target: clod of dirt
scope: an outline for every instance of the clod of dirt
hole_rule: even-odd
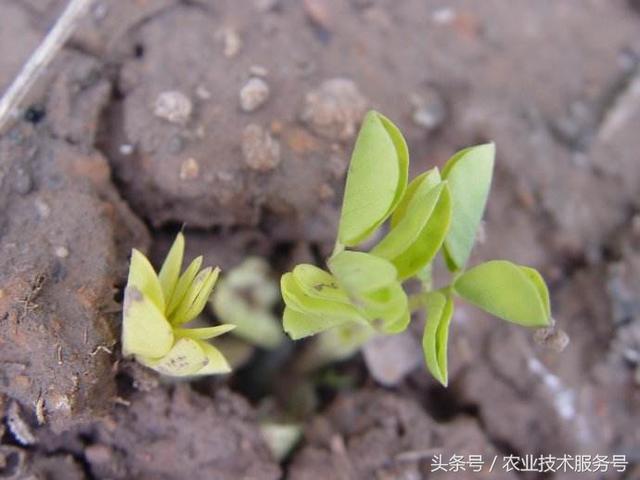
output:
[[[130,407],[118,409],[113,419],[98,426],[95,434],[96,442],[87,448],[86,456],[92,471],[99,478],[152,480],[168,480],[190,478],[214,478],[218,480],[256,479],[267,480],[280,478],[279,466],[271,459],[270,453],[261,436],[252,411],[243,399],[224,390],[218,390],[213,398],[201,396],[184,385],[178,385],[171,394],[165,389],[157,389],[147,393],[136,393],[131,399]]]
[[[272,170],[278,166],[281,160],[280,153],[280,143],[272,137],[270,133],[257,124],[250,124],[243,130],[242,139],[242,150],[245,162],[251,169],[263,172]]]
[[[438,90],[434,87],[428,87],[426,91],[420,94],[416,94],[411,97],[411,102],[413,106],[412,121],[418,126],[429,132],[436,130],[443,124],[447,116],[447,108],[444,99]]]
[[[184,125],[188,122],[192,112],[193,106],[191,101],[187,95],[179,91],[166,91],[160,93],[156,99],[154,104],[153,109],[155,115],[168,121],[175,124]]]
[[[0,140],[0,149],[4,162],[1,168],[0,203],[2,233],[0,237],[0,316],[4,325],[0,333],[0,391],[20,402],[25,413],[34,414],[57,432],[89,419],[111,407],[115,388],[112,356],[97,347],[112,348],[117,335],[118,309],[113,300],[116,286],[126,277],[127,254],[132,246],[146,247],[147,231],[121,200],[110,182],[110,172],[105,159],[96,152],[83,153],[73,146],[45,135],[35,135],[30,125],[23,128],[15,128]],[[28,171],[33,186],[29,190],[15,191],[13,185],[21,170]],[[23,439],[28,438],[16,430]]]
[[[293,458],[288,477],[292,480],[332,479],[367,480],[374,478],[389,480],[401,478],[413,479],[432,478],[430,463],[434,454],[439,453],[446,460],[452,455],[484,454],[486,459],[498,454],[471,419],[461,419],[451,424],[439,425],[413,401],[396,395],[376,390],[366,390],[341,397],[336,401],[327,414],[314,420],[306,431],[307,445]],[[495,471],[490,478],[514,478],[511,474]]]
[[[270,91],[268,84],[262,78],[252,77],[245,84],[240,91],[239,96],[241,109],[245,112],[252,112],[258,109],[265,104],[269,97]]]
[[[301,114],[301,119],[311,127],[317,134],[332,140],[350,140],[354,136],[358,126],[367,108],[368,103],[353,80],[345,78],[334,78],[324,82],[317,88],[308,93],[305,97],[304,105]]]

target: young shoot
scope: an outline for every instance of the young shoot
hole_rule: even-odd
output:
[[[443,385],[447,386],[447,349],[449,326],[454,310],[454,298],[460,298],[504,320],[528,327],[548,327],[551,321],[548,289],[541,275],[534,269],[502,260],[491,261],[466,269],[486,204],[492,178],[495,150],[492,143],[465,148],[450,158],[441,172],[436,168],[426,171],[408,183],[409,152],[402,134],[391,120],[372,110],[365,117],[356,141],[347,177],[335,248],[325,270],[309,264],[298,265],[281,278],[281,290],[286,305],[283,318],[284,329],[293,340],[321,333],[326,337],[321,343],[324,356],[329,356],[329,343],[334,342],[335,360],[354,352],[375,334],[395,334],[407,329],[413,312],[426,308],[427,318],[423,338],[424,357],[428,370]],[[440,251],[452,276],[446,286],[433,291],[431,278],[432,264]],[[390,219],[387,234],[367,252],[357,249]],[[408,297],[402,283],[416,278],[421,284],[421,291]]]
[[[267,349],[276,349],[285,339],[279,321],[271,311],[280,299],[277,281],[272,278],[269,265],[266,260],[260,257],[249,257],[226,274],[224,278],[220,280],[210,302],[211,308],[222,323],[236,326],[232,334],[244,340],[253,345]]]
[[[167,376],[180,377],[228,373],[230,368],[224,356],[208,340],[233,330],[234,325],[224,325],[200,328],[184,328],[185,324],[193,320],[201,313],[208,301],[219,274],[219,269],[210,267],[200,270],[204,258],[198,257],[181,273],[185,243],[183,234],[179,232],[158,274],[154,270],[148,259],[135,248],[132,253],[128,281],[125,291],[123,313],[122,342],[123,356],[133,355],[138,362]]]

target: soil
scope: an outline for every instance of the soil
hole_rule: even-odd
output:
[[[640,136],[640,12],[635,1],[531,2],[522,1],[258,0],[241,2],[202,0],[144,0],[113,2],[97,0],[72,38],[28,96],[22,115],[0,139],[0,478],[74,479],[278,479],[437,479],[430,469],[433,453],[485,456],[571,454],[626,455],[630,465],[625,473],[608,472],[606,479],[640,477]],[[132,246],[147,252],[157,266],[178,228],[187,232],[187,257],[205,254],[205,261],[229,270],[249,254],[268,257],[276,276],[299,261],[319,261],[332,249],[348,156],[362,116],[371,107],[394,119],[408,139],[414,173],[444,162],[457,148],[490,139],[497,143],[497,167],[484,225],[485,239],[474,252],[472,262],[501,257],[539,268],[550,284],[555,319],[572,341],[562,353],[542,348],[529,332],[487,317],[468,306],[457,305],[450,338],[450,387],[445,390],[433,381],[419,362],[406,357],[391,381],[367,370],[367,357],[394,347],[386,344],[311,376],[300,377],[293,367],[303,348],[289,344],[274,352],[256,351],[234,375],[176,385],[120,357],[120,301]],[[0,0],[0,93],[4,90],[66,5],[65,0]],[[270,414],[294,420],[304,429],[303,439],[283,462],[274,460],[260,432],[260,421]],[[419,341],[421,318],[410,330]]]

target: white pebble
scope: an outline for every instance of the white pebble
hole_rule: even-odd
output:
[[[259,108],[268,100],[270,91],[268,84],[261,78],[252,77],[242,88],[240,92],[240,105],[243,111],[248,112],[253,112]]]

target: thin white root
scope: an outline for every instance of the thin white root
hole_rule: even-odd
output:
[[[0,101],[0,134],[11,119],[16,117],[15,111],[30,89],[54,57],[74,31],[80,18],[85,14],[92,0],[71,0],[53,27],[32,55],[9,87]]]

